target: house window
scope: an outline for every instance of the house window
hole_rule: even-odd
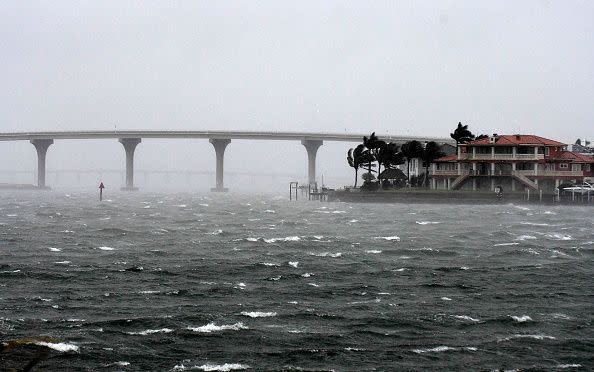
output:
[[[568,169],[568,164],[566,163],[561,163],[560,165],[559,163],[559,168],[562,169]]]
[[[591,169],[591,165],[589,164],[585,164],[583,167],[584,171],[585,171],[589,172]]]
[[[545,149],[545,155],[548,156],[549,156],[550,152],[549,153],[550,149],[551,148],[547,147]]]

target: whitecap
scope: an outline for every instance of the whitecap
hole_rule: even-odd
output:
[[[391,271],[398,272],[402,272],[406,270],[406,268],[398,268],[400,269],[395,269]]]
[[[463,320],[474,322],[480,322],[480,319],[469,317],[471,316],[463,315],[454,315],[453,317],[458,319]]]
[[[243,370],[252,368],[249,365],[236,363],[226,363],[221,365],[211,364],[206,364],[199,366],[195,366],[190,369],[196,369],[204,371],[219,371],[226,372],[234,370]]]
[[[475,347],[458,347],[440,346],[436,346],[438,347],[422,349],[416,349],[412,351],[418,354],[432,352],[436,352],[457,351],[475,351],[478,349]]]
[[[219,235],[223,233],[223,230],[221,229],[219,229],[215,231],[209,234],[213,235]]]
[[[300,275],[302,276],[300,277],[307,277],[305,278],[310,277],[316,274],[312,273],[305,273]]]
[[[337,258],[342,256],[342,254],[341,252],[333,253],[327,252],[323,252],[321,253],[309,253],[309,255],[319,257],[328,257]]]
[[[359,221],[360,220],[354,219],[353,219],[348,222],[350,223],[355,223]]]
[[[275,312],[251,312],[243,311],[242,310],[241,315],[247,316],[252,318],[265,317],[272,317],[277,316],[277,313]]]
[[[313,283],[306,283],[309,285],[315,287],[319,287],[319,284]]]
[[[396,236],[388,236],[384,237],[376,237],[373,239],[382,239],[388,241],[400,241],[400,237]]]
[[[343,214],[348,212],[340,210],[336,210],[331,212],[334,214]]]
[[[452,299],[448,297],[441,297],[440,299],[444,301],[452,301]]]
[[[58,248],[51,247],[47,248],[52,252],[61,252],[62,250]]]
[[[195,332],[204,333],[209,333],[230,330],[236,330],[234,331],[245,329],[249,329],[242,323],[240,322],[235,324],[229,325],[217,325],[214,323],[209,323],[206,325],[198,327],[188,327],[187,329]]]
[[[72,262],[70,261],[57,261],[59,262],[54,262],[54,264],[69,264]]]
[[[198,206],[209,207],[209,204],[203,203],[201,203],[197,205],[200,205]]]
[[[60,233],[72,234],[75,232],[71,230],[63,230],[59,232],[62,232]]]
[[[516,236],[515,240],[519,241],[532,240],[538,239],[534,236],[530,235],[521,235],[517,237]]]
[[[114,248],[105,246],[101,246],[103,247],[99,247],[98,249],[106,251],[110,251],[114,250]]]
[[[421,225],[440,224],[442,222],[428,221],[416,221],[416,224]]]
[[[271,267],[274,266],[280,266],[280,265],[275,263],[261,262],[263,263],[259,263],[262,265]]]
[[[297,268],[299,263],[298,261],[293,261],[295,262],[288,262],[289,266],[291,266],[295,268]]]
[[[583,366],[580,364],[572,363],[574,364],[560,364],[555,367],[558,368],[563,369],[572,368],[580,368]]]
[[[519,245],[519,243],[517,242],[512,242],[508,243],[501,243],[495,244],[492,246],[512,246]]]
[[[551,234],[547,234],[545,235],[546,237],[551,239],[558,240],[567,241],[572,240],[572,237],[569,235],[557,233],[553,233]]]
[[[514,339],[518,339],[529,338],[539,340],[549,339],[550,340],[555,340],[556,338],[552,336],[545,335],[539,334],[534,335],[528,334],[516,334],[511,336],[497,340],[500,342],[503,341],[508,341]]]
[[[271,214],[277,213],[273,210],[268,209],[263,211],[265,212],[263,213],[273,213]]]
[[[245,239],[247,240],[245,241],[256,242],[260,239],[257,238],[249,237]]]
[[[536,226],[550,226],[550,224],[546,223],[537,223],[533,222],[523,221],[519,223],[523,225]]]
[[[383,252],[380,250],[367,250],[366,253],[369,254],[379,254]]]
[[[516,322],[522,323],[524,322],[533,321],[531,317],[527,315],[517,316],[511,316],[510,314],[509,318],[510,317]]]
[[[147,205],[142,208],[146,209],[150,209],[152,207],[149,205]]]
[[[168,333],[173,332],[173,329],[167,328],[163,328],[161,329],[156,329],[152,330],[152,329],[147,330],[138,332],[127,332],[128,334],[133,335],[143,335],[143,336],[152,334],[161,333]]]
[[[36,345],[43,346],[62,352],[77,352],[79,351],[79,347],[77,345],[65,343],[56,343],[37,341],[39,342],[35,342]]]
[[[160,291],[154,290],[142,290],[144,291],[139,291],[138,294],[153,294],[160,293]]]

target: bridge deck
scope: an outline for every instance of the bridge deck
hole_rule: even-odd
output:
[[[141,130],[129,130],[121,131],[64,131],[0,133],[0,141],[8,141],[42,139],[102,139],[111,138],[115,139],[124,138],[192,138],[215,139],[244,139],[267,140],[320,140],[327,141],[360,142],[365,134],[354,134],[299,132],[265,131],[163,131]],[[382,139],[398,143],[416,140],[421,142],[430,141],[435,141],[439,143],[453,143],[452,138],[431,137],[388,135],[377,136]]]

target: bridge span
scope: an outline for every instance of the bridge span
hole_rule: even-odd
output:
[[[116,139],[123,145],[126,155],[126,185],[121,190],[138,190],[134,186],[134,153],[137,145],[141,143],[142,138],[161,138],[208,139],[215,149],[216,159],[216,187],[211,191],[228,191],[224,186],[223,177],[224,153],[227,146],[232,139],[251,140],[281,140],[300,141],[305,148],[308,156],[308,181],[311,185],[316,182],[316,159],[317,151],[324,141],[361,142],[364,135],[369,134],[296,132],[266,131],[184,131],[168,130],[162,131],[140,130],[112,131],[61,131],[0,133],[0,141],[13,141],[26,140],[35,146],[38,155],[37,184],[38,188],[46,188],[45,176],[46,172],[45,162],[47,151],[55,140],[74,139]],[[449,138],[389,135],[379,136],[383,140],[400,144],[412,140],[416,140],[421,142],[434,141],[441,144],[454,142]]]

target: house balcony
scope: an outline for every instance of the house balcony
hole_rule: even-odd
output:
[[[536,161],[544,159],[544,154],[488,154],[477,154],[468,153],[464,154],[458,154],[458,160],[473,160],[482,161],[486,160],[503,161],[511,161],[515,160],[524,161]]]
[[[584,171],[563,171],[543,170],[539,170],[535,172],[534,170],[517,170],[516,173],[526,176],[550,177],[584,177]]]
[[[454,169],[450,170],[435,170],[430,172],[430,175],[435,176],[443,176],[456,177],[463,174],[468,174],[468,171],[461,171],[461,173],[459,173],[457,169]]]
[[[502,170],[497,170],[493,173],[489,170],[481,172],[480,170],[472,171],[474,170],[463,170],[459,171],[454,169],[452,170],[435,170],[430,172],[430,176],[456,177],[460,175],[481,176],[512,176],[513,171],[516,174],[529,177],[582,177],[585,175],[583,171],[562,171],[540,170],[535,171],[533,170],[518,170],[514,171],[510,170],[506,171]]]

